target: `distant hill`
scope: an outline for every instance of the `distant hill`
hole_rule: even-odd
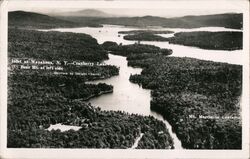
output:
[[[35,28],[46,28],[65,27],[72,27],[80,25],[78,24],[70,21],[58,19],[58,18],[47,16],[49,15],[40,14],[32,12],[18,11],[8,12],[8,23],[9,27],[16,27]]]
[[[243,14],[241,13],[227,13],[223,14],[208,15],[196,16],[189,16],[173,18],[166,18],[153,16],[133,17],[110,17],[100,18],[80,17],[76,17],[72,16],[66,17],[59,17],[66,20],[70,20],[70,21],[83,23],[90,22],[94,24],[111,24],[116,25],[135,26],[139,27],[158,26],[173,28],[188,28],[209,27],[222,27],[238,29],[242,29],[243,19]]]
[[[196,16],[187,16],[179,18],[176,19],[184,22],[191,24],[190,23],[194,24],[198,26],[214,26],[230,28],[238,29],[242,29],[243,25],[243,14],[241,13],[227,13],[223,14],[208,15]]]
[[[56,16],[69,16],[84,17],[114,17],[114,15],[109,14],[102,11],[101,11],[94,9],[87,9],[78,11],[70,12],[66,12],[58,13],[54,13],[51,15]]]
[[[158,26],[174,28],[189,28],[206,27],[211,26],[222,27],[240,29],[242,28],[243,15],[241,14],[217,14],[215,15],[192,16],[188,16],[177,18],[165,18],[150,16],[139,17],[125,18],[116,18],[104,19],[101,21],[110,24],[131,25],[143,27],[148,26]]]
[[[67,27],[80,27],[82,26],[99,27],[103,24],[121,25],[128,26],[144,27],[153,26],[159,26],[173,28],[187,28],[210,27],[222,27],[238,29],[242,29],[243,23],[243,13],[230,13],[210,15],[194,16],[188,16],[173,18],[166,18],[153,16],[133,17],[108,17],[109,15],[101,11],[90,9],[85,10],[74,12],[69,12],[72,16],[51,16],[30,12],[19,11],[9,12],[9,26],[19,27],[38,28],[44,28]]]

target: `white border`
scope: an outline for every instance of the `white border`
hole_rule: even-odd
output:
[[[11,1],[5,0],[1,3],[0,1],[1,8],[0,12],[0,29],[1,33],[0,46],[0,91],[1,89],[0,98],[0,114],[0,124],[1,128],[0,137],[0,158],[31,158],[29,159],[38,158],[85,158],[121,158],[233,158],[231,159],[240,158],[249,158],[249,1],[217,1],[213,0],[195,1],[182,0],[178,1],[50,1],[46,0],[34,1],[27,0]],[[243,121],[243,137],[242,150],[122,150],[100,149],[31,149],[21,148],[23,149],[6,148],[7,134],[6,126],[7,128],[7,10],[13,6],[15,3],[15,7],[20,6],[46,8],[82,8],[83,6],[86,8],[146,8],[151,9],[155,8],[162,9],[207,9],[211,8],[222,9],[228,9],[228,8],[242,11],[244,14],[244,31],[243,35],[244,39],[243,48],[244,55],[243,76],[242,113]]]

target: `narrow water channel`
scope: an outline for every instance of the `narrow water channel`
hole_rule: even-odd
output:
[[[120,67],[119,76],[117,76],[107,79],[88,82],[89,83],[93,83],[95,84],[100,83],[104,83],[113,85],[114,89],[113,93],[103,95],[96,98],[89,99],[89,101],[93,106],[97,106],[104,110],[117,110],[124,111],[130,113],[143,115],[148,116],[150,115],[155,117],[157,119],[163,121],[167,128],[170,134],[174,141],[174,145],[175,149],[182,149],[181,142],[173,131],[171,126],[161,115],[150,110],[151,91],[147,89],[144,89],[137,84],[132,83],[128,80],[131,74],[140,74],[143,69],[128,67],[127,65],[127,61],[125,57],[109,54],[109,60],[105,61],[106,64],[114,65]]]

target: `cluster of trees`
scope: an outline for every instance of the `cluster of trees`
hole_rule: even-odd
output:
[[[46,90],[47,91],[52,94],[60,94],[64,97],[70,99],[79,99],[86,100],[92,97],[100,95],[103,93],[108,93],[113,91],[113,86],[105,84],[106,83],[100,83],[96,85],[94,84],[85,84],[86,79],[81,77],[82,76],[66,75],[53,75],[43,74],[36,72],[28,74],[27,74],[23,72],[22,73],[16,72],[16,73],[9,75],[9,85],[12,86],[13,84],[17,87],[22,89],[18,89],[14,92],[17,94],[11,94],[11,96],[23,96],[25,93],[21,90],[23,89],[31,93],[36,90],[37,87],[39,89],[36,91],[41,91],[41,93],[46,93]]]
[[[159,131],[155,131],[153,137],[152,134],[151,134],[147,132],[143,135],[136,148],[137,149],[173,149],[173,141],[169,138],[167,133]],[[162,142],[158,142],[159,139]]]
[[[130,81],[138,83],[144,87],[152,89],[151,109],[158,112],[164,116],[172,126],[177,135],[182,142],[183,148],[196,149],[241,149],[242,134],[242,130],[240,114],[240,99],[242,91],[242,66],[194,59],[190,58],[166,57],[159,55],[154,57],[140,60],[132,60],[128,62],[131,66],[144,68],[141,75],[133,75],[130,77]],[[200,116],[210,116],[213,118],[200,118]],[[238,117],[225,119],[224,117],[231,117],[234,116]]]
[[[141,54],[132,54],[128,55],[126,59],[128,60],[128,64],[130,61],[140,60],[145,59],[152,58],[158,55],[154,54],[148,53],[143,53]]]
[[[132,30],[130,31],[120,31],[117,33],[122,34],[129,34],[122,37],[126,40],[130,40],[145,41],[167,41],[168,39],[158,35],[156,34],[167,34],[174,33],[173,31],[161,30]]]
[[[176,33],[175,32],[174,37],[168,38],[169,42],[170,43],[179,44],[189,46],[194,46],[205,49],[222,50],[233,50],[242,49],[243,41],[243,33],[241,32],[179,32],[181,33]]]
[[[126,40],[130,40],[145,41],[168,41],[168,38],[163,37],[152,33],[146,32],[144,33],[140,33],[128,35],[124,35],[126,36],[122,37]]]
[[[172,50],[170,49],[162,49],[159,47],[153,45],[141,44],[137,44],[125,45],[119,44],[119,45],[115,42],[107,41],[103,43],[102,46],[104,49],[112,53],[112,54],[124,56],[134,55],[137,54],[137,55],[142,54],[148,53],[153,54],[161,54],[168,55],[172,54]]]
[[[146,117],[134,114],[131,115],[124,112],[106,111],[102,111],[80,100],[74,100],[74,99],[86,97],[104,91],[112,89],[112,86],[104,84],[93,85],[84,84],[84,79],[77,76],[51,76],[38,74],[28,75],[23,72],[11,72],[8,78],[8,131],[7,146],[10,148],[130,148],[141,133],[147,134],[139,148],[172,148],[173,144],[172,140],[163,122],[159,121],[152,117]],[[58,123],[69,125],[81,126],[82,128],[77,131],[71,130],[63,132],[56,130],[48,131],[47,128],[52,124]],[[163,132],[161,135],[157,132]],[[150,146],[155,143],[154,147]]]
[[[70,33],[56,32],[52,31],[48,32],[29,30],[9,28],[8,33],[8,47],[9,57],[22,58],[30,58],[51,60],[60,60],[58,61],[67,60],[72,60],[95,61],[100,61],[108,59],[108,53],[98,44],[96,39],[92,38],[90,35],[79,33]]]

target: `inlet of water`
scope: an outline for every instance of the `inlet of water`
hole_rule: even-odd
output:
[[[144,89],[137,84],[132,83],[128,80],[131,74],[140,74],[143,69],[128,67],[127,65],[127,61],[125,57],[109,54],[109,60],[104,61],[107,64],[114,65],[120,67],[119,76],[112,77],[108,79],[94,81],[88,82],[93,84],[104,83],[109,84],[114,86],[114,90],[113,93],[100,96],[99,97],[90,99],[89,101],[92,105],[100,107],[103,110],[118,110],[127,112],[132,114],[138,114],[146,116],[150,115],[163,122],[166,126],[170,135],[173,139],[175,149],[182,149],[181,142],[173,131],[171,125],[159,114],[150,110],[151,91],[147,89]]]

